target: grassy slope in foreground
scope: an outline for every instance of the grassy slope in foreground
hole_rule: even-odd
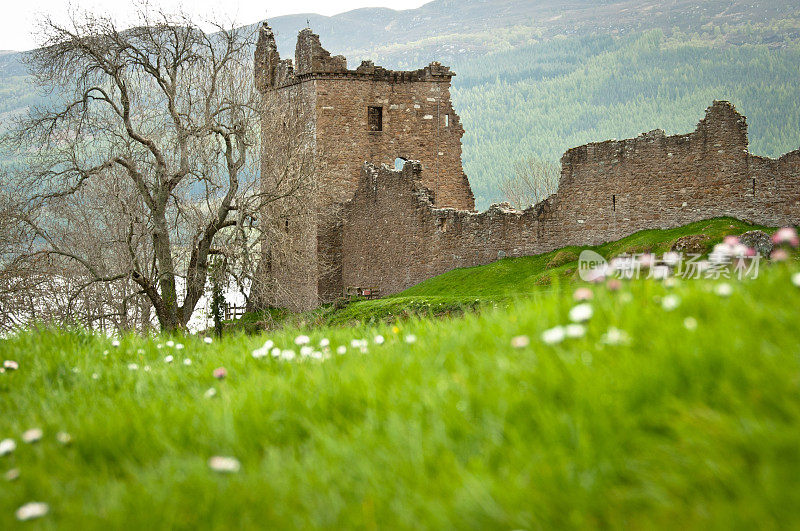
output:
[[[525,529],[576,527],[790,528],[800,526],[800,339],[797,323],[800,289],[790,282],[795,266],[776,265],[754,282],[734,283],[730,298],[716,295],[711,281],[684,281],[671,290],[654,281],[636,282],[613,294],[598,286],[586,335],[551,347],[539,339],[543,330],[565,322],[573,300],[558,290],[459,320],[410,320],[396,333],[390,326],[322,329],[311,332],[312,345],[326,336],[334,347],[348,345],[348,352],[323,362],[255,359],[249,353],[267,338],[236,336],[211,345],[187,338],[185,350],[156,349],[157,340],[125,338],[116,350],[107,339],[66,332],[32,333],[0,343],[2,357],[19,361],[19,371],[0,375],[0,438],[15,437],[19,447],[0,459],[2,471],[18,466],[20,478],[2,486],[0,528],[14,528],[14,509],[31,500],[48,502],[52,511],[40,522],[48,527],[77,528],[436,528]],[[205,464],[212,455],[235,455],[243,464],[239,473],[219,475]],[[627,332],[629,344],[605,345],[602,338],[611,326]],[[32,427],[44,429],[44,439],[33,446],[19,442],[21,432]],[[292,348],[297,330],[286,329],[270,336],[282,348]],[[352,338],[370,338],[369,353],[362,354],[349,347]],[[531,346],[513,350],[509,340],[522,333],[531,337]],[[659,300],[668,293],[680,299],[678,308],[666,312]],[[65,448],[54,440],[59,429],[72,433],[73,443]],[[211,370],[224,364],[230,374],[225,381],[214,381]],[[387,338],[382,346],[370,341],[378,332]],[[214,399],[203,396],[212,385],[218,392]],[[402,340],[406,333],[417,336],[413,345]],[[169,352],[177,359],[169,365],[162,360]]]
[[[624,253],[651,252],[661,254],[670,250],[675,241],[684,236],[708,235],[708,250],[728,235],[737,235],[751,230],[760,229],[770,232],[774,230],[730,218],[717,218],[666,230],[657,229],[641,231],[619,240],[592,247],[568,247],[539,255],[517,258],[507,258],[487,265],[453,270],[425,281],[398,294],[378,300],[356,302],[325,317],[327,323],[340,324],[358,321],[374,321],[385,318],[403,317],[407,314],[436,315],[459,311],[489,301],[494,302],[524,295],[539,293],[555,281],[563,284],[577,278],[578,256],[583,249],[591,249],[608,258]]]

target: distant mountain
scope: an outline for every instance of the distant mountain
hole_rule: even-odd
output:
[[[296,34],[309,23],[331,53],[345,55],[352,69],[366,58],[388,68],[419,68],[436,59],[454,68],[457,74],[453,87],[453,102],[465,125],[464,162],[480,208],[500,199],[497,183],[513,172],[514,163],[534,156],[556,161],[567,148],[594,140],[629,137],[660,127],[674,134],[691,131],[705,108],[715,99],[730,99],[747,115],[751,128],[751,147],[755,153],[772,156],[800,147],[800,75],[800,6],[794,0],[435,0],[417,9],[397,11],[383,8],[359,9],[329,17],[315,14],[301,14],[270,18],[282,58],[293,57]],[[42,99],[29,81],[21,53],[0,52],[0,125]]]

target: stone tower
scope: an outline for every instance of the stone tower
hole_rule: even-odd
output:
[[[264,22],[260,30],[255,56],[256,85],[262,94],[262,188],[276,197],[266,209],[264,257],[269,303],[294,310],[307,310],[342,296],[342,208],[353,196],[363,173],[364,162],[394,164],[397,159],[420,160],[425,169],[422,183],[430,190],[435,206],[474,211],[474,198],[461,163],[461,140],[464,130],[450,102],[450,85],[454,72],[436,62],[416,71],[390,71],[365,60],[356,70],[349,70],[344,56],[333,56],[322,47],[318,36],[306,28],[298,34],[294,61],[280,59],[272,29]]]

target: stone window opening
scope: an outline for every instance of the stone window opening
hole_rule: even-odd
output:
[[[407,161],[407,159],[402,157],[397,157],[394,162],[394,169],[397,171],[401,171]]]
[[[754,198],[756,195],[756,180],[754,177],[752,180],[752,194]]]
[[[289,222],[288,218],[286,219],[285,220],[285,232],[288,233],[289,231]]]
[[[616,196],[614,193],[612,196],[612,211],[616,212]]]
[[[368,131],[373,132],[378,132],[382,131],[382,112],[383,108],[380,106],[368,106]]]
[[[449,127],[450,123],[450,116],[449,114],[445,114],[444,117],[444,127],[447,128]]]

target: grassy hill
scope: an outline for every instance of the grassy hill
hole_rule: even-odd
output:
[[[289,328],[258,337],[240,335],[209,345],[197,338],[175,338],[184,348],[169,345],[164,337],[124,337],[116,348],[109,339],[80,332],[34,331],[0,343],[1,358],[18,362],[19,370],[0,373],[0,439],[14,438],[17,449],[0,457],[0,473],[15,470],[0,496],[0,529],[16,529],[14,511],[29,501],[47,502],[50,511],[40,522],[44,528],[395,528],[549,529],[554,528],[797,528],[800,518],[800,341],[796,309],[800,304],[800,277],[795,264],[770,265],[755,281],[684,281],[671,288],[653,280],[631,282],[615,293],[595,286],[591,318],[559,342],[547,331],[570,322],[571,290],[554,290],[454,320],[411,319],[402,323],[304,330]],[[212,470],[207,463],[214,456],[235,457],[241,469],[227,474]],[[282,351],[281,358],[251,356],[269,338]],[[299,355],[304,333],[321,359]],[[39,442],[22,443],[22,434],[33,427],[44,431]],[[227,379],[217,381],[212,374],[216,367],[226,367]],[[58,432],[69,433],[71,444],[59,443]]]

